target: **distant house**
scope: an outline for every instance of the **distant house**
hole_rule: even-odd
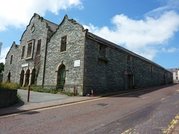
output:
[[[173,68],[168,70],[171,71],[173,75],[173,82],[175,83],[179,83],[179,68]]]
[[[21,86],[34,85],[40,85],[44,87],[58,89],[73,92],[75,88],[80,95],[84,95],[89,94],[92,89],[94,93],[110,92],[114,91],[162,85],[167,84],[172,82],[172,73],[155,63],[122,47],[97,36],[90,32],[74,20],[65,16],[61,23],[58,25],[43,18],[37,14],[34,14],[20,39],[20,45],[17,45],[14,41],[13,43],[8,53],[7,52],[4,74],[4,81],[19,83]]]

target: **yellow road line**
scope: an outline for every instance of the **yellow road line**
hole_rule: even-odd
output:
[[[130,134],[134,133],[135,129],[130,128],[121,133],[122,134]]]
[[[163,130],[163,134],[171,134],[176,125],[179,123],[179,114],[177,115],[176,115],[174,119],[169,123],[168,128]]]

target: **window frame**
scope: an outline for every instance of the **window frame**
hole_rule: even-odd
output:
[[[102,58],[106,58],[106,50],[107,46],[100,43],[99,44],[99,57]]]
[[[40,55],[41,51],[41,44],[42,40],[40,38],[37,42],[36,53],[36,55]]]
[[[10,60],[10,64],[12,64],[13,59],[13,55],[11,55]]]
[[[31,40],[27,42],[27,46],[26,59],[32,59],[33,57],[34,46],[35,40],[33,40],[35,39]],[[31,48],[30,52],[28,52],[29,50],[29,46],[31,43]]]
[[[22,47],[21,59],[23,59],[25,55],[25,46],[22,46]]]
[[[66,51],[67,45],[67,35],[61,37],[61,41],[60,52],[62,52]]]

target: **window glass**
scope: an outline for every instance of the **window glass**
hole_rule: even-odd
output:
[[[23,46],[22,49],[22,53],[21,58],[24,58],[25,48],[25,46]]]
[[[10,62],[11,65],[13,60],[13,55],[11,55]]]
[[[39,55],[40,54],[41,46],[41,40],[42,39],[38,40],[37,47],[36,55]]]
[[[66,51],[66,46],[67,40],[67,36],[63,36],[61,39],[61,47],[60,51],[63,52],[61,51]]]
[[[100,57],[104,57],[102,58],[106,57],[106,46],[105,46],[101,44],[99,46],[99,53]]]
[[[27,58],[30,57],[31,57],[32,51],[32,43],[31,41],[28,45],[27,54]]]

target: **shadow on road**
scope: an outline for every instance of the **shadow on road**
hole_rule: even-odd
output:
[[[105,97],[138,97],[145,94],[159,90],[167,88],[177,88],[173,86],[175,86],[178,85],[179,88],[179,85],[179,84],[169,84],[169,85],[160,86],[156,87],[144,88],[138,89],[134,89],[119,91],[114,92],[110,93],[102,94],[104,95],[100,95],[98,96]]]

